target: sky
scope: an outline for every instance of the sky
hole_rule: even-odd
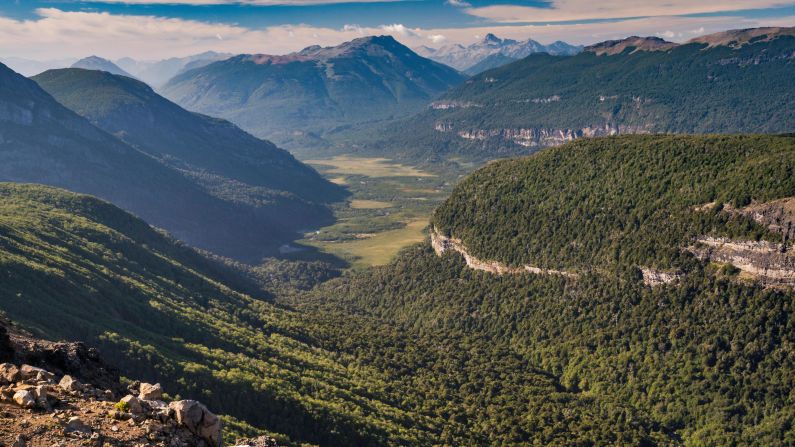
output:
[[[18,57],[35,60],[57,60],[96,55],[114,60],[124,57],[146,60],[185,56],[211,50],[219,52],[283,54],[316,44],[329,47],[360,36],[389,34],[410,47],[472,44],[488,33],[520,40],[532,38],[544,44],[559,40],[575,44],[588,44],[635,35],[656,36],[679,42],[701,35],[722,30],[763,26],[795,26],[795,1],[765,0],[548,0],[395,0],[389,1],[345,0],[0,0],[0,58]]]

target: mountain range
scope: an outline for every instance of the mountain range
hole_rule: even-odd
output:
[[[219,144],[205,143],[201,156],[181,162],[166,152],[157,152],[162,146],[148,145],[145,150],[134,148],[99,128],[59,103],[36,83],[0,65],[0,180],[41,183],[92,194],[110,201],[134,213],[188,243],[224,255],[252,261],[274,251],[305,225],[322,224],[332,218],[323,204],[315,204],[284,190],[275,190],[244,184],[211,171],[210,153],[216,150],[216,160],[234,152],[250,158],[251,170],[277,174],[294,168],[296,179],[315,177],[316,196],[331,200],[343,196],[339,188],[321,179],[317,173],[299,163],[286,153],[243,133],[230,124],[199,117],[194,120],[187,119],[191,114],[184,112],[184,125],[194,124],[196,133],[218,131],[243,147],[232,148]],[[79,90],[79,78],[92,76],[119,81],[107,83],[104,89],[85,90],[80,103],[87,111],[96,105],[97,116],[106,116],[105,126],[112,121],[111,116],[124,117],[115,132],[127,125],[130,133],[146,130],[146,124],[131,125],[135,120],[124,114],[112,114],[120,108],[130,112],[135,110],[151,127],[158,127],[156,106],[146,111],[145,101],[134,95],[149,90],[133,79],[102,72],[72,69],[62,72],[74,78],[60,78],[65,98],[69,87]],[[136,144],[146,144],[146,139],[127,135]],[[275,167],[272,171],[261,167],[272,161]],[[120,85],[131,89],[132,94],[126,95]],[[175,122],[164,120],[162,124]]]
[[[228,119],[256,136],[272,139],[278,143],[301,142],[334,129],[407,115],[421,109],[429,101],[453,86],[463,82],[465,76],[448,67],[421,57],[389,36],[359,38],[336,47],[323,48],[315,46],[283,56],[259,55],[240,55],[177,75],[161,89],[163,95],[186,109]]]
[[[139,79],[145,82],[154,88],[159,88],[176,75],[186,71],[204,66],[216,61],[223,60],[232,56],[232,54],[209,51],[198,54],[185,57],[177,57],[153,61],[140,61],[128,57],[117,60],[116,64]]]
[[[544,45],[534,40],[519,41],[511,39],[502,39],[490,33],[479,42],[466,46],[459,44],[446,45],[437,49],[424,46],[417,49],[419,54],[472,75],[477,74],[488,69],[523,58],[535,53],[547,53],[551,55],[574,55],[581,51],[583,47],[571,45],[561,41],[557,41],[548,45]],[[485,59],[490,59],[489,63],[481,64]]]
[[[676,44],[657,38],[632,37],[619,41],[610,41],[588,47],[582,53],[567,57],[533,54],[524,59],[477,75],[433,101],[426,110],[381,132],[372,147],[417,160],[445,154],[481,160],[526,153],[582,137],[630,133],[723,133],[746,132],[766,133],[789,132],[795,127],[795,109],[792,79],[795,75],[795,28],[763,28],[752,30],[740,30],[699,38],[684,44]]]

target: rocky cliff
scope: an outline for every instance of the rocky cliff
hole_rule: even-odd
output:
[[[477,270],[497,275],[529,273],[540,275],[552,275],[563,276],[569,278],[576,278],[580,275],[576,273],[565,271],[551,269],[547,269],[529,265],[523,265],[519,267],[512,267],[508,265],[497,261],[481,260],[470,254],[461,240],[446,236],[439,232],[435,228],[431,230],[431,245],[438,256],[442,256],[446,252],[454,252],[462,255],[468,267]]]

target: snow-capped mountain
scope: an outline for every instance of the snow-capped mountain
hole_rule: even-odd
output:
[[[492,55],[499,54],[506,56],[505,62],[523,58],[533,53],[544,52],[554,55],[573,55],[582,51],[583,46],[574,46],[561,41],[557,41],[549,45],[544,45],[531,39],[524,41],[519,41],[511,39],[502,39],[489,32],[480,42],[467,46],[456,44],[448,45],[435,49],[425,46],[415,49],[419,54],[462,71],[465,71]]]

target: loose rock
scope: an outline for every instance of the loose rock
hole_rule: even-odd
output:
[[[35,397],[31,391],[25,390],[20,390],[15,393],[13,397],[14,402],[24,408],[32,408],[36,406],[36,402]]]
[[[85,433],[87,434],[92,432],[92,429],[81,420],[80,417],[75,416],[69,419],[64,429],[64,433],[70,433],[74,432]]]
[[[11,383],[15,383],[19,378],[20,372],[16,365],[9,363],[0,364],[0,382]]]
[[[161,386],[159,383],[153,385],[146,383],[141,383],[140,388],[139,399],[144,400],[161,400],[163,394]]]
[[[69,375],[65,375],[59,382],[59,387],[66,391],[75,392],[84,390],[84,385]]]

